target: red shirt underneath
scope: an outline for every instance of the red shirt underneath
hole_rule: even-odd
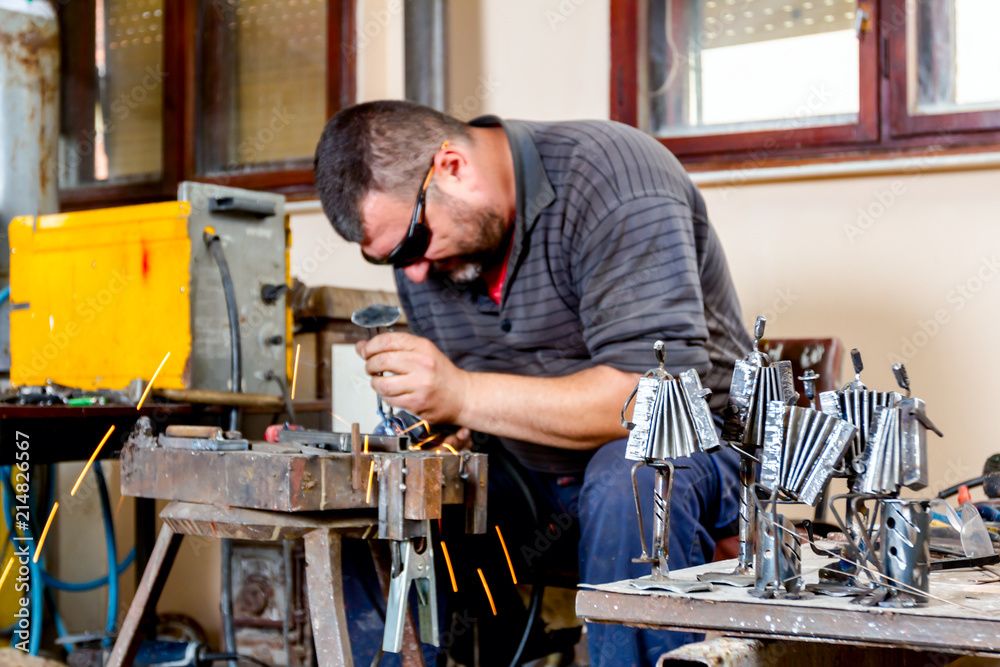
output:
[[[490,298],[498,305],[500,305],[504,283],[506,278],[508,264],[512,247],[512,237],[508,245],[503,261],[482,274],[482,277],[487,287],[487,292]]]

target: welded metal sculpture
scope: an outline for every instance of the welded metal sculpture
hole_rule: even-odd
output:
[[[665,344],[658,340],[654,345],[654,353],[659,365],[644,375],[623,406],[621,415],[622,423],[630,432],[625,458],[637,461],[632,467],[631,476],[640,532],[642,555],[632,561],[652,564],[652,572],[649,578],[633,580],[633,585],[642,588],[657,588],[675,592],[687,592],[710,589],[708,584],[670,579],[668,563],[670,504],[674,475],[674,460],[690,456],[696,452],[709,452],[719,448],[720,443],[706,398],[710,391],[703,388],[698,375],[693,369],[685,371],[676,379],[665,370]],[[647,549],[637,474],[641,466],[649,466],[654,472],[653,512],[654,516],[652,552]],[[625,419],[625,412],[634,397],[635,405],[631,422]]]
[[[730,391],[730,415],[723,428],[723,438],[740,453],[740,483],[739,552],[737,568],[731,573],[707,573],[699,576],[700,580],[737,586],[752,586],[754,582],[754,564],[755,500],[751,493],[751,486],[757,479],[757,449],[763,445],[768,403],[778,401],[790,406],[797,402],[799,395],[795,392],[791,361],[771,362],[769,357],[760,351],[759,346],[765,330],[766,318],[759,316],[755,322],[753,349],[747,357],[736,361]]]

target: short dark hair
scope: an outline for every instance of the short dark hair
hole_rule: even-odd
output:
[[[404,199],[415,197],[433,156],[445,140],[470,139],[470,134],[467,124],[430,108],[410,102],[385,100],[363,103],[343,109],[327,122],[317,147],[315,159],[315,184],[322,208],[338,233],[346,240],[361,243],[365,238],[360,210],[362,200],[371,189]]]

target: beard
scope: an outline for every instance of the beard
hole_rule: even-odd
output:
[[[487,207],[474,207],[454,197],[438,191],[437,195],[447,207],[456,226],[466,232],[463,236],[465,240],[460,247],[462,255],[432,263],[431,272],[445,275],[449,280],[457,284],[469,284],[479,279],[483,272],[505,258],[506,254],[500,250],[508,230],[508,222],[503,215]]]

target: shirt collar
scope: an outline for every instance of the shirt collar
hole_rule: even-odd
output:
[[[546,172],[530,129],[525,122],[510,120],[503,120],[493,115],[484,115],[469,121],[469,125],[476,127],[494,127],[499,126],[503,128],[511,148],[515,179],[516,197],[516,214],[514,231],[503,296],[508,292],[510,284],[521,262],[526,237],[536,224],[543,210],[555,201],[555,192]]]
[[[552,204],[555,199],[555,192],[546,172],[531,132],[524,122],[509,120],[503,120],[496,116],[488,115],[476,118],[469,122],[470,126],[479,127],[501,126],[506,134],[511,148],[514,169],[517,200],[516,220],[518,229],[528,233],[537,221],[543,209]]]

